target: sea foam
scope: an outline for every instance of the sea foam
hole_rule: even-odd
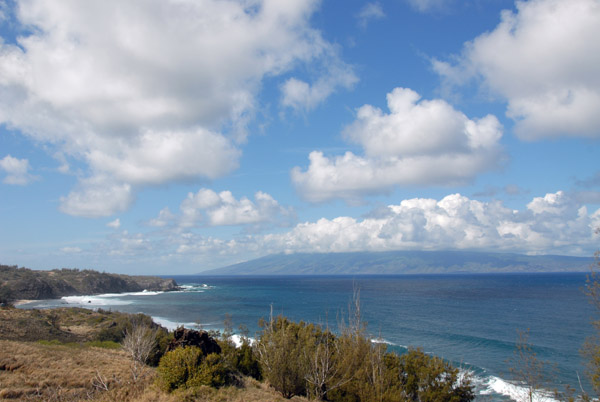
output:
[[[523,385],[519,385],[511,383],[501,378],[495,376],[491,376],[482,382],[485,388],[480,390],[479,395],[485,395],[498,394],[506,396],[516,401],[529,400],[528,391],[529,391],[527,387]],[[553,397],[553,393],[549,391],[536,389],[533,393],[532,398],[533,402],[558,402],[558,400]]]

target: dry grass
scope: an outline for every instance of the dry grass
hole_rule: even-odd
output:
[[[63,342],[84,342],[93,340],[103,330],[110,327],[117,321],[126,319],[127,314],[113,311],[97,311],[79,308],[33,309],[9,308],[0,308],[0,339],[23,341],[56,340]]]
[[[161,391],[154,385],[156,370],[147,366],[142,377],[134,382],[131,370],[132,362],[126,355],[124,351],[86,346],[82,343],[90,340],[103,328],[110,326],[119,313],[112,312],[97,312],[81,309],[28,310],[9,308],[0,308],[0,400],[17,401],[80,401],[87,400],[107,402],[111,401],[156,402],[202,401],[211,402],[281,402],[288,401],[267,385],[250,378],[244,378],[242,387],[226,387],[219,389],[204,387],[176,391],[170,394]],[[52,341],[59,344],[41,344],[39,340]],[[293,397],[291,401],[308,401],[304,398]]]
[[[244,378],[244,387],[227,387],[220,389],[205,387],[178,391],[168,394],[161,391],[154,385],[155,371],[149,367],[142,379],[133,382],[131,372],[131,362],[122,350],[111,350],[80,346],[50,345],[11,341],[0,341],[0,400],[25,401],[76,401],[91,400],[95,401],[168,402],[195,401],[220,402],[261,402],[265,401],[280,402],[289,401],[266,385],[250,378]],[[306,398],[296,397],[290,401],[306,401]]]
[[[101,393],[120,388],[132,388],[130,368],[131,362],[122,351],[78,346],[50,345],[11,341],[0,341],[0,398],[21,400],[68,401],[93,399]],[[151,372],[147,376],[147,380],[152,376]]]

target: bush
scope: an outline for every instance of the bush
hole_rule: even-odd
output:
[[[223,359],[220,355],[212,353],[206,356],[203,360],[197,372],[191,377],[186,385],[190,387],[200,386],[204,385],[218,388],[229,383],[229,379],[231,374],[231,371],[227,369],[226,365]]]
[[[224,358],[217,354],[210,354],[205,357],[202,353],[201,349],[197,347],[183,347],[166,353],[161,359],[157,369],[158,374],[157,379],[157,384],[162,391],[171,392],[177,389],[184,389],[202,386],[208,386],[217,388],[231,383],[233,376],[232,371],[228,368]]]
[[[178,348],[163,355],[159,363],[157,370],[158,374],[157,379],[157,384],[162,391],[170,392],[179,388],[186,388],[197,373],[202,362],[203,356],[200,348],[194,347],[185,347],[183,348]]]

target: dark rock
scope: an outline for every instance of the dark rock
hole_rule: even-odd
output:
[[[206,355],[213,353],[221,354],[221,349],[216,340],[210,336],[206,331],[199,331],[183,328],[185,327],[179,327],[174,332],[174,338],[170,343],[167,349],[168,352],[179,347],[194,346],[201,348],[203,354]]]

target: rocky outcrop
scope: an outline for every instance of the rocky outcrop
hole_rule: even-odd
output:
[[[206,331],[199,331],[188,329],[183,327],[179,327],[174,332],[174,338],[170,343],[167,350],[170,351],[180,347],[193,346],[200,348],[205,356],[212,353],[221,354],[221,349],[216,340],[209,335]]]
[[[130,292],[137,292],[145,290],[156,291],[171,291],[181,289],[173,279],[147,276],[132,276],[116,274],[102,273],[91,270],[65,269],[46,271],[40,271],[10,266],[0,265],[0,303],[10,300],[19,299],[29,299],[34,300],[59,298],[64,296]]]

